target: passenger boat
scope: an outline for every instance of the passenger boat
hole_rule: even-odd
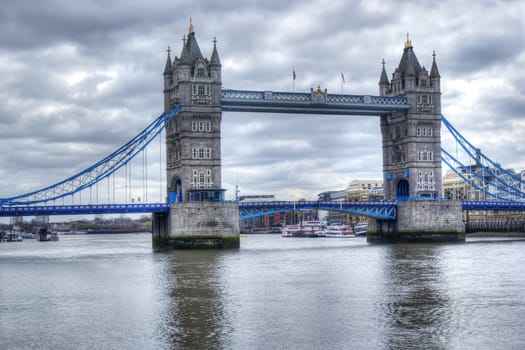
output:
[[[8,232],[5,237],[6,242],[19,242],[23,241],[23,237],[19,234],[15,232]]]
[[[354,234],[357,236],[365,236],[367,232],[368,223],[360,223],[354,225]]]
[[[300,229],[299,225],[287,225],[283,227],[282,226],[281,233],[282,237],[297,237],[300,231]]]
[[[49,232],[46,228],[41,228],[39,231],[39,241],[58,241],[59,239],[57,232],[51,231],[53,232]]]
[[[325,225],[319,221],[305,221],[300,224],[296,225],[287,225],[282,228],[282,237],[309,237],[313,238],[318,237],[325,237],[326,232],[325,231]]]
[[[52,241],[58,241],[59,239],[57,232],[51,232],[49,235],[49,240]]]
[[[335,224],[327,226],[326,231],[326,237],[337,238],[350,238],[355,237],[355,235],[351,227],[347,225]]]

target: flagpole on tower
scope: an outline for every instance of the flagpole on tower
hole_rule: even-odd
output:
[[[342,69],[341,71],[341,93],[343,93],[343,87],[345,83],[345,80],[344,75]]]
[[[293,65],[292,67],[292,79],[293,77],[292,84],[292,91],[294,94],[295,90],[295,83],[296,75]]]

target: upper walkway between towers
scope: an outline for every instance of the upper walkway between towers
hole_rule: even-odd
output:
[[[315,90],[311,88],[311,92],[287,92],[265,91],[237,90],[225,89],[221,90],[221,105],[223,111],[246,112],[284,113],[307,114],[359,115],[367,115],[376,116],[386,114],[398,110],[408,110],[410,106],[406,97],[400,96],[393,97],[383,96],[359,95],[329,94],[327,90],[323,90],[319,87]]]

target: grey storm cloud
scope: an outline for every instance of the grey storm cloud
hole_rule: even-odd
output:
[[[290,91],[292,87],[292,67],[296,72],[295,91],[308,91],[318,85],[332,93],[341,93],[341,72],[345,75],[344,94],[377,94],[382,58],[390,78],[401,57],[404,39],[409,31],[419,62],[429,69],[434,49],[442,78],[443,112],[462,132],[481,142],[497,133],[483,148],[492,158],[520,170],[525,168],[523,152],[509,156],[525,129],[523,74],[525,51],[523,44],[525,5],[519,1],[395,1],[242,1],[77,1],[52,0],[32,2],[5,0],[0,13],[0,134],[2,141],[0,156],[0,197],[16,194],[56,182],[92,164],[129,140],[162,112],[162,74],[168,45],[178,57],[191,15],[202,54],[210,57],[215,36],[222,63],[223,88]],[[222,135],[223,186],[231,198],[236,183],[243,193],[272,193],[281,198],[313,198],[321,191],[342,189],[356,178],[381,178],[381,139],[378,119],[373,117],[351,117],[247,114],[223,113]],[[150,151],[151,173],[158,173],[160,145]]]

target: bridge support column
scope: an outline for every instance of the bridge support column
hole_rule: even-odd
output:
[[[166,239],[169,235],[169,213],[162,212],[152,213],[152,226],[153,244],[155,249],[156,242],[160,242]]]
[[[367,241],[372,243],[377,242],[457,242],[465,240],[465,226],[462,215],[462,203],[459,201],[440,201],[434,200],[422,201],[418,200],[414,201],[398,202],[397,207],[397,221],[392,222],[376,219],[370,219],[367,232]]]
[[[239,237],[239,209],[237,203],[229,202],[183,202],[171,204],[169,216],[169,232],[165,236],[153,236],[153,247],[157,250],[184,249],[218,249],[239,248],[240,244]]]

